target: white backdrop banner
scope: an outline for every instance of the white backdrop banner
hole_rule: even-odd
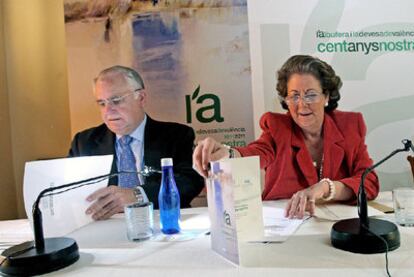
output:
[[[260,132],[258,125],[260,116],[266,111],[284,112],[276,98],[276,72],[290,55],[307,54],[317,56],[331,64],[344,83],[341,91],[340,110],[357,111],[363,113],[367,126],[367,136],[366,140],[370,154],[374,161],[378,161],[395,149],[402,147],[401,138],[414,139],[414,74],[412,70],[414,63],[414,18],[412,14],[414,2],[409,0],[390,1],[382,0],[339,0],[335,1],[325,0],[297,0],[287,1],[281,0],[265,1],[249,0],[248,4],[249,10],[249,24],[254,102],[255,133],[257,137]],[[389,189],[393,187],[413,185],[413,179],[405,154],[400,154],[378,168],[382,189]]]

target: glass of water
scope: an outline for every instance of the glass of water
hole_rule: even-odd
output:
[[[410,188],[398,188],[393,190],[393,197],[394,211],[397,223],[402,226],[414,226],[414,189]]]
[[[153,204],[150,202],[143,203],[135,203],[126,205],[124,208],[127,230],[127,235],[128,239],[132,241],[136,241],[145,240],[149,238],[153,235]]]

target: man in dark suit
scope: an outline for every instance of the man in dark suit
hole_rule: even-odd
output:
[[[142,79],[138,73],[131,68],[120,66],[114,66],[102,71],[95,80],[94,95],[99,106],[104,124],[81,132],[75,135],[69,153],[69,157],[113,154],[114,156],[111,172],[131,170],[142,170],[144,166],[148,166],[159,169],[161,158],[168,157],[173,158],[175,178],[180,195],[181,207],[189,207],[191,200],[199,194],[203,187],[203,180],[192,168],[192,149],[195,136],[193,131],[190,127],[176,123],[156,121],[147,116],[144,109],[147,96]],[[136,179],[136,176],[121,176],[110,179],[108,187],[96,191],[86,199],[92,203],[86,212],[96,220],[109,218],[116,213],[122,212],[124,205],[148,198],[153,203],[155,208],[158,208],[158,194],[160,186],[161,174],[154,174],[148,177]],[[130,137],[129,150],[124,149],[123,138]],[[124,167],[132,164],[133,168]]]

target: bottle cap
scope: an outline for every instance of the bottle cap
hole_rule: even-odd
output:
[[[167,166],[173,166],[173,159],[171,158],[162,158],[161,161],[161,165],[162,167]]]

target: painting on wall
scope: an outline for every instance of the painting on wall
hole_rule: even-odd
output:
[[[197,140],[208,136],[212,136],[224,143],[234,146],[242,146],[253,140],[253,116],[247,10],[247,0],[175,0],[154,1],[138,0],[65,0],[64,4],[72,133],[100,124],[101,119],[92,94],[92,80],[102,69],[118,64],[128,66],[137,70],[143,78],[149,97],[146,108],[148,115],[158,120],[178,122],[192,126],[196,133]]]

